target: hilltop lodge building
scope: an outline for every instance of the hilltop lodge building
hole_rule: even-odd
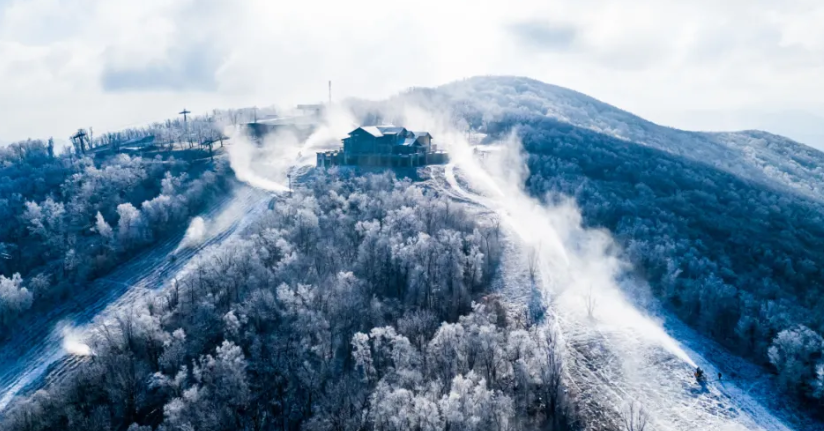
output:
[[[405,128],[391,125],[384,126],[361,126],[349,133],[347,138],[343,139],[343,150],[321,152],[317,153],[317,166],[322,167],[343,165],[397,167],[416,167],[431,164],[448,163],[448,154],[438,150],[436,145],[432,143],[432,136],[426,131],[410,131]]]

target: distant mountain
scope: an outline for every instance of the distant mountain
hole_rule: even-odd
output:
[[[824,198],[824,153],[786,138],[761,131],[726,132],[722,133],[692,132],[661,126],[576,91],[523,77],[476,77],[444,85],[433,90],[416,90],[410,93],[410,97],[423,93],[445,100],[465,111],[478,113],[477,126],[484,121],[482,117],[509,110],[521,111],[526,115],[543,115],[569,124],[658,149],[704,163],[746,179],[788,188],[800,193],[820,199]]]
[[[772,133],[784,136],[818,149],[824,148],[824,117],[802,110],[762,110],[748,109],[726,110],[685,110],[673,116],[671,112],[668,117],[678,119],[678,123],[684,125],[685,129],[706,131],[733,130],[749,130],[753,129],[766,130]]]

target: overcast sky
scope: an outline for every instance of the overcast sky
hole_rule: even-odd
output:
[[[824,4],[819,0],[636,0],[508,1],[419,0],[413,1],[309,0],[0,0],[0,142],[30,137],[67,136],[80,127],[108,130],[168,118],[185,106],[197,114],[216,108],[319,102],[326,98],[326,80],[332,80],[334,97],[384,98],[411,86],[433,86],[469,76],[492,74],[520,75],[575,89],[661,124],[688,129],[764,128],[824,148]]]

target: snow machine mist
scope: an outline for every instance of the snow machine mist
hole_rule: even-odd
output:
[[[186,248],[195,247],[201,244],[205,239],[207,231],[206,222],[202,217],[198,216],[193,218],[180,243],[171,256],[174,260],[179,251]]]
[[[258,138],[260,145],[256,144],[243,129],[235,129],[230,132],[233,144],[228,149],[230,164],[238,179],[254,187],[278,193],[289,191],[289,174],[296,168],[315,166],[315,152],[333,148],[340,138],[345,135],[354,122],[347,111],[333,107],[324,111],[319,124],[305,140],[289,129],[277,130]]]
[[[62,341],[61,345],[63,349],[67,354],[75,356],[94,356],[95,354],[86,342],[84,334],[73,326],[67,325],[60,329],[62,336]]]
[[[447,180],[460,189],[454,174],[456,168],[476,193],[464,190],[478,202],[496,211],[522,242],[526,255],[533,255],[536,261],[538,283],[552,307],[571,319],[593,318],[589,324],[605,328],[616,327],[623,328],[658,345],[693,368],[697,366],[676,341],[665,332],[661,325],[639,311],[627,298],[616,280],[629,269],[629,264],[614,253],[615,245],[608,231],[584,228],[580,211],[570,198],[554,197],[546,201],[558,203],[545,204],[529,195],[523,186],[529,174],[521,144],[514,133],[489,147],[480,158],[461,132],[452,132],[449,151],[453,154],[454,165],[447,166]]]

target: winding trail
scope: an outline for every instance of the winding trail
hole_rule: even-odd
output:
[[[0,343],[0,414],[18,394],[25,393],[28,388],[38,386],[38,382],[48,374],[50,379],[60,376],[80,362],[78,357],[68,357],[62,345],[64,327],[82,327],[103,313],[110,313],[127,307],[139,297],[162,287],[180,271],[204,248],[220,243],[240,229],[256,214],[265,210],[271,197],[270,193],[239,184],[232,193],[199,216],[207,221],[209,227],[200,245],[175,251],[183,238],[183,233],[171,237],[134,257],[104,277],[94,280],[84,290],[77,292],[66,302],[41,315],[31,324],[18,329],[10,338]],[[175,252],[175,259],[169,258]]]
[[[789,431],[788,421],[780,419],[734,382],[718,382],[715,377],[704,388],[697,384],[692,373],[696,364],[705,369],[709,376],[717,376],[719,367],[702,355],[703,346],[698,336],[672,316],[666,316],[668,333],[664,331],[662,324],[645,315],[625,299],[619,289],[600,289],[594,293],[566,283],[579,274],[563,274],[575,267],[558,263],[560,256],[574,261],[578,252],[567,242],[561,245],[565,250],[539,253],[539,275],[531,279],[525,264],[529,250],[527,243],[559,244],[559,235],[549,218],[544,221],[549,229],[535,227],[535,218],[520,213],[528,210],[515,204],[511,196],[494,197],[474,191],[476,184],[471,184],[477,173],[465,177],[456,171],[456,164],[449,164],[440,172],[433,170],[432,182],[435,189],[459,201],[468,202],[500,215],[512,252],[504,258],[504,296],[526,298],[525,285],[539,288],[563,340],[568,388],[574,392],[590,430],[620,430],[621,413],[629,402],[641,403],[652,421],[647,429],[664,430],[746,430]],[[674,340],[688,337],[690,348]],[[587,307],[587,301],[595,302],[595,307]]]

